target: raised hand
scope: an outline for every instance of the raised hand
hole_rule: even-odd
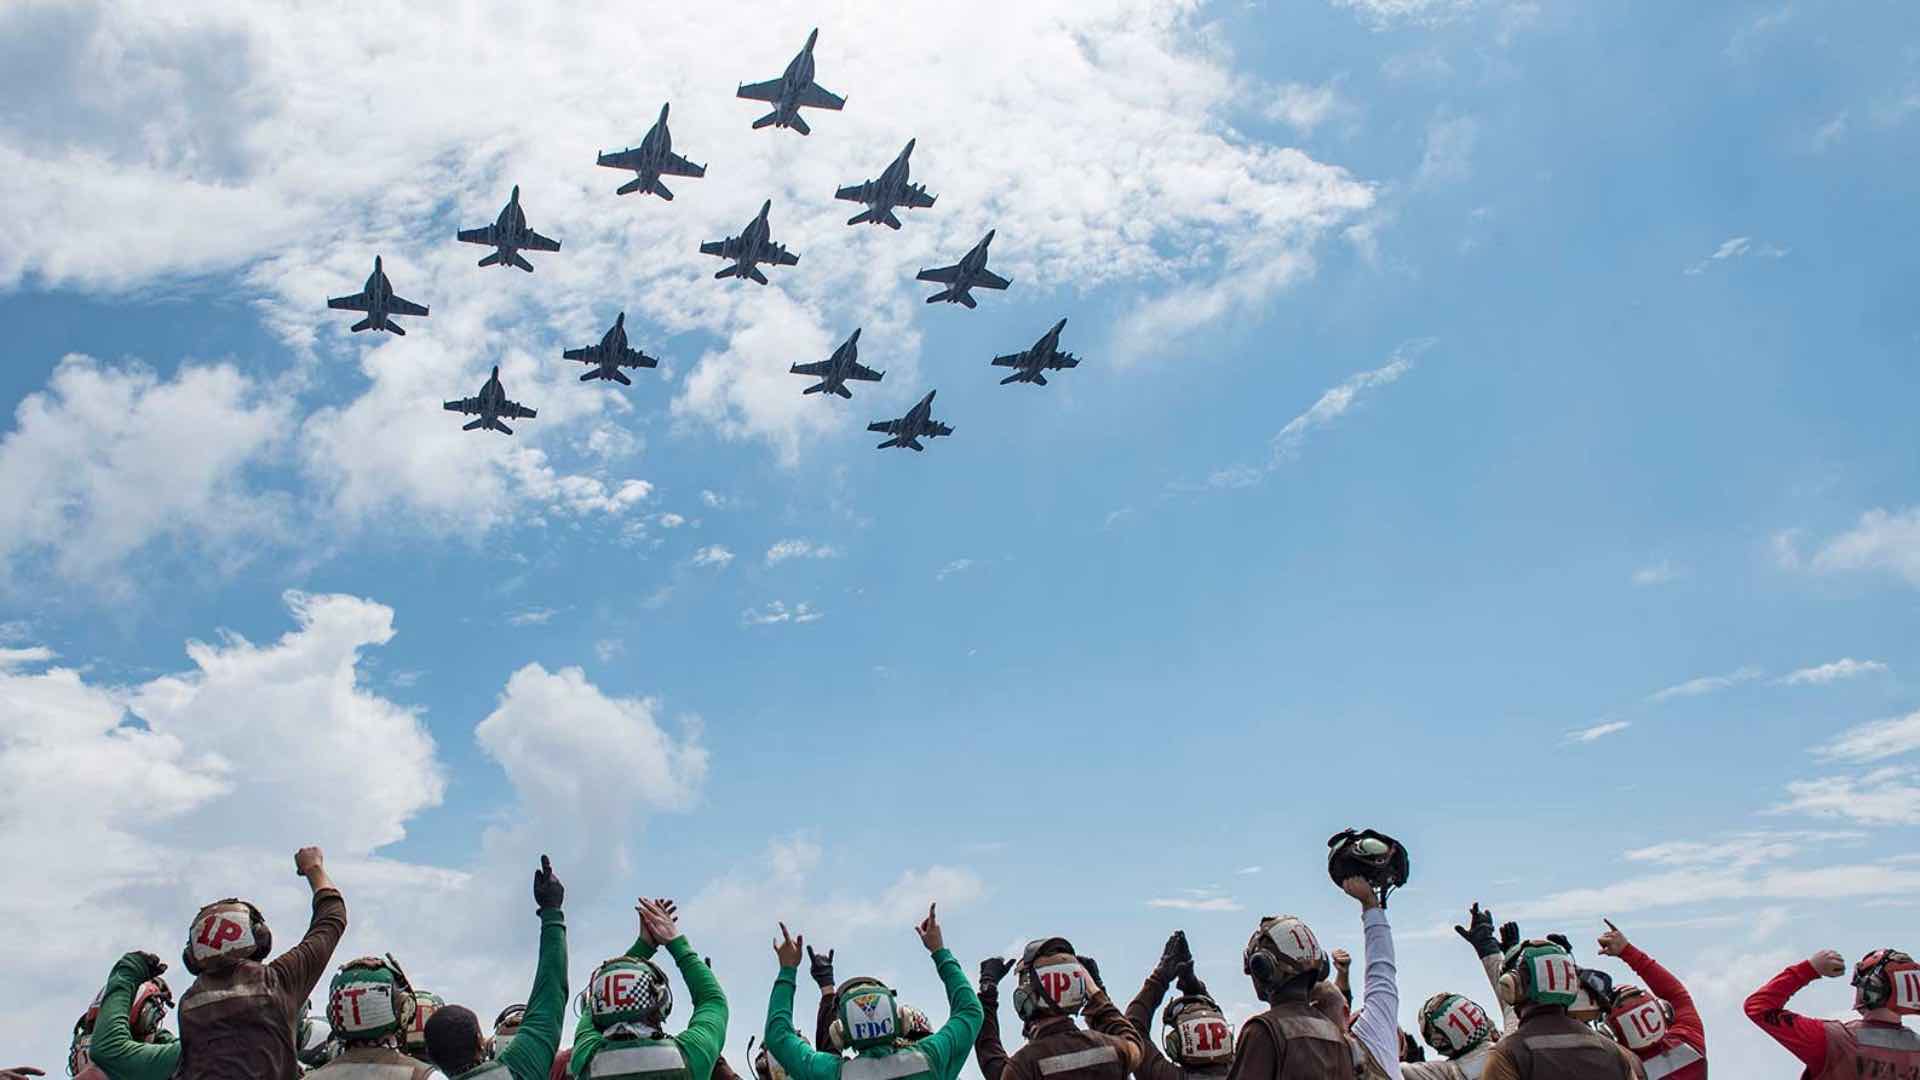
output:
[[[1193,961],[1189,960],[1179,965],[1175,972],[1175,982],[1178,989],[1182,994],[1193,995],[1205,995],[1207,991],[1204,983],[1196,974]]]
[[[662,946],[680,936],[675,914],[659,901],[642,898],[635,907],[640,916],[642,932],[653,945]]]
[[[998,984],[1014,966],[1014,961],[1008,958],[998,957],[988,957],[980,962],[980,989],[982,993],[996,990]]]
[[[1846,975],[1847,965],[1845,959],[1836,950],[1826,949],[1813,954],[1809,961],[1819,975],[1828,978],[1837,978]]]
[[[931,954],[944,948],[944,940],[941,928],[937,920],[934,904],[930,904],[927,917],[915,927],[916,932],[923,944]]]
[[[1336,948],[1331,952],[1331,961],[1335,968],[1343,972],[1350,970],[1351,956],[1347,950]]]
[[[783,922],[779,924],[782,939],[774,943],[777,960],[782,968],[797,968],[801,959],[804,942],[804,936],[796,938],[791,936]]]
[[[1365,878],[1354,876],[1342,881],[1340,885],[1342,891],[1359,902],[1363,910],[1382,907],[1378,892]]]
[[[145,966],[145,972],[142,977],[142,981],[148,980],[158,977],[166,971],[168,966],[158,955],[150,952],[138,951],[129,954],[139,957]]]
[[[1183,930],[1176,930],[1168,937],[1155,970],[1164,977],[1176,973],[1183,964],[1190,964],[1192,960],[1191,951]]]
[[[541,910],[559,909],[563,906],[565,889],[563,885],[553,871],[548,855],[542,854],[540,868],[533,873],[532,889],[537,908]]]
[[[1629,942],[1625,935],[1609,920],[1602,919],[1608,929],[1600,934],[1597,940],[1598,950],[1602,955],[1619,958],[1629,946]]]
[[[1458,925],[1454,927],[1456,933],[1473,946],[1477,955],[1483,957],[1500,953],[1500,947],[1496,940],[1493,918],[1490,910],[1482,909],[1476,901],[1470,908],[1468,922],[1465,926]]]
[[[1509,921],[1501,925],[1499,935],[1499,944],[1503,953],[1509,951],[1521,942],[1520,931],[1516,922]]]
[[[314,846],[300,848],[295,854],[296,875],[303,877],[310,877],[316,872],[324,869],[324,856],[321,848]]]
[[[831,989],[835,984],[834,966],[833,962],[835,950],[831,949],[823,956],[818,953],[809,945],[805,951],[809,961],[810,975],[822,989]]]

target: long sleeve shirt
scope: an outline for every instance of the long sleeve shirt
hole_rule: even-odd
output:
[[[931,955],[947,994],[951,1014],[942,1027],[910,1048],[924,1056],[935,1080],[955,1080],[965,1061],[966,1052],[980,1030],[984,1016],[982,1007],[956,957],[943,947]],[[809,1048],[793,1029],[793,1002],[797,980],[797,968],[783,965],[773,984],[763,1039],[769,1053],[794,1080],[838,1080],[843,1059],[838,1055]],[[862,1057],[883,1056],[896,1052],[890,1045],[860,1052]]]
[[[294,1035],[301,1010],[314,990],[347,926],[347,909],[339,890],[328,885],[313,892],[310,923],[301,941],[267,964],[246,961],[199,976],[180,999],[178,1014],[182,1045],[181,1080],[244,1080],[297,1075],[298,1066]]]
[[[1663,1053],[1673,1048],[1676,1042],[1690,1046],[1702,1056],[1702,1060],[1680,1067],[1666,1074],[1677,1080],[1703,1080],[1707,1076],[1706,1045],[1703,1020],[1694,1001],[1682,982],[1651,957],[1636,947],[1628,944],[1619,957],[1645,984],[1649,992],[1672,1006],[1673,1016],[1667,1027],[1667,1036],[1658,1050]]]
[[[1362,918],[1366,958],[1366,969],[1362,1008],[1356,1016],[1351,1030],[1385,1073],[1394,1080],[1400,1080],[1400,1033],[1398,1025],[1398,998],[1395,955],[1390,926],[1385,908],[1363,909]]]
[[[497,1060],[507,1068],[514,1080],[547,1080],[559,1047],[568,993],[568,952],[564,914],[561,908],[544,908],[539,911],[541,928],[536,972],[521,1025],[511,1042]]]
[[[1056,1056],[1077,1042],[1103,1043],[1114,1048],[1121,1074],[1131,1073],[1143,1058],[1143,1039],[1102,989],[1095,988],[1082,1008],[1088,1026],[1083,1032],[1069,1016],[1056,1016],[1036,1021],[1028,1033],[1028,1042],[1008,1060],[1001,1074],[1002,1080],[1042,1080],[1041,1065],[1045,1059]]]
[[[1001,1080],[1009,1057],[1002,1040],[998,1018],[998,998],[997,987],[983,992],[978,996],[983,1008],[983,1018],[974,1046],[977,1064],[984,1080]]]
[[[1171,979],[1166,973],[1156,968],[1149,973],[1140,990],[1127,1007],[1124,1015],[1141,1037],[1143,1053],[1142,1061],[1133,1074],[1136,1080],[1185,1080],[1186,1070],[1166,1058],[1150,1035],[1154,1028],[1153,1014],[1159,1007],[1167,992]]]
[[[684,1033],[665,1037],[679,1045],[693,1080],[709,1080],[723,1048],[729,1015],[727,999],[711,969],[682,935],[667,943],[666,949],[673,958],[693,998],[694,1012]],[[583,1010],[575,1034],[570,1067],[575,1077],[585,1076],[594,1055],[606,1042],[593,1023],[591,1010]],[[642,935],[624,955],[651,961],[657,948]]]
[[[1747,998],[1745,1004],[1746,1015],[1767,1034],[1784,1047],[1805,1065],[1808,1075],[1817,1075],[1824,1067],[1829,1043],[1825,1021],[1800,1016],[1784,1007],[1793,994],[1821,977],[1809,961],[1802,961],[1785,969]]]
[[[133,998],[144,981],[147,969],[145,960],[137,953],[127,953],[116,963],[107,981],[90,1047],[91,1059],[110,1080],[164,1080],[174,1072],[180,1060],[181,1048],[178,1042],[154,1044],[138,1041],[132,1036],[129,1015]]]

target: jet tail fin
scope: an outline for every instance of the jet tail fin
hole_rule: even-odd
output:
[[[754,121],[751,126],[756,130],[774,125],[780,119],[780,111],[777,109]]]
[[[604,374],[600,369],[594,368],[580,376],[579,381],[585,382],[603,378]]]
[[[513,429],[504,423],[496,419],[491,426],[492,428],[510,436],[514,434]]]
[[[1031,381],[1037,385],[1043,386],[1048,385],[1048,381],[1043,374],[1036,372],[1032,377]]]
[[[359,332],[375,328],[374,320],[370,316],[352,325],[350,329],[353,332]]]
[[[484,257],[476,264],[481,267],[486,267],[500,264],[502,260],[500,255],[497,251]]]
[[[1025,371],[1018,371],[1001,380],[1000,385],[1007,385],[1011,383],[1033,381]]]
[[[800,134],[804,136],[810,134],[810,127],[800,114],[797,106],[788,121],[788,125]]]
[[[610,378],[620,383],[625,386],[632,386],[631,379],[621,372],[615,370],[610,373]]]
[[[480,418],[468,423],[463,426],[462,430],[466,431],[470,431],[478,429],[484,426],[485,422],[484,418]]]
[[[951,300],[953,293],[952,289],[944,289],[926,298],[926,303],[930,304],[945,301]]]
[[[749,267],[746,272],[746,275],[756,282],[763,285],[769,284],[769,280],[761,270],[757,267]]]
[[[644,178],[636,177],[635,179],[621,186],[616,190],[616,194],[621,195],[629,194],[643,189],[645,185]]]
[[[881,214],[879,221],[892,229],[897,230],[902,229],[902,223],[890,209]]]
[[[399,326],[391,317],[385,318],[383,327],[385,330],[400,336],[406,336],[406,331]]]
[[[672,201],[674,198],[673,192],[663,183],[657,180],[653,184],[651,189],[652,193],[657,195],[667,201]]]
[[[876,211],[870,208],[859,213],[848,219],[846,224],[850,226],[859,224],[870,223],[876,221]]]
[[[909,439],[903,445],[917,452],[921,452],[925,450],[925,446],[917,439]]]
[[[730,265],[717,272],[713,275],[715,279],[725,279],[730,277],[739,276],[740,273],[738,265]]]
[[[530,273],[534,271],[534,266],[516,251],[511,259],[512,265]]]
[[[822,392],[826,390],[826,384],[822,382],[806,388],[803,392],[803,396]]]
[[[969,309],[974,309],[978,307],[977,302],[969,293],[962,291],[956,297],[957,301]]]
[[[850,390],[843,384],[836,388],[834,392],[840,396],[847,399],[851,399],[852,395]]]

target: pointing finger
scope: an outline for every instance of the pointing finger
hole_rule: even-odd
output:
[[[1610,920],[1603,918],[1603,922],[1605,923],[1609,930],[1615,933],[1619,933],[1617,928]]]

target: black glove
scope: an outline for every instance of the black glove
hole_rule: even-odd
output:
[[[1509,921],[1501,925],[1499,935],[1499,944],[1503,953],[1509,951],[1520,943],[1521,939],[1519,927],[1516,922]]]
[[[1182,930],[1176,930],[1169,937],[1164,945],[1162,954],[1156,966],[1156,972],[1164,978],[1177,972],[1182,964],[1191,965],[1192,958],[1189,945]]]
[[[1571,957],[1573,953],[1573,949],[1570,941],[1564,934],[1558,933],[1550,933],[1546,935],[1546,940],[1560,946]]]
[[[565,887],[553,872],[548,856],[542,855],[540,869],[533,874],[533,895],[538,909],[560,909],[563,905]]]
[[[1426,1058],[1424,1048],[1413,1036],[1404,1030],[1400,1032],[1402,1045],[1401,1062],[1410,1063],[1424,1062]]]
[[[1207,995],[1207,990],[1204,982],[1197,977],[1193,962],[1189,959],[1177,968],[1175,974],[1176,985],[1182,995]]]
[[[831,949],[823,956],[816,954],[812,946],[807,946],[810,976],[823,990],[832,989],[835,984],[833,960],[835,951]]]
[[[980,963],[980,988],[982,993],[997,992],[997,985],[1015,965],[1011,959],[997,957],[989,957]]]
[[[135,951],[127,955],[139,958],[145,969],[141,976],[143,982],[157,977],[167,970],[167,964],[157,955],[151,952]]]
[[[1473,946],[1477,955],[1483,958],[1501,953],[1501,949],[1495,938],[1494,922],[1490,911],[1481,909],[1476,902],[1470,909],[1468,926],[1455,926],[1456,933]]]
[[[1105,989],[1097,964],[1092,958],[1085,956],[1076,957],[1082,967],[1093,981],[1097,990],[1104,993]]]

